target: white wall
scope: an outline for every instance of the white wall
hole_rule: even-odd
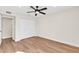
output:
[[[39,36],[42,37],[47,38],[53,40],[54,40],[68,44],[75,45],[73,46],[78,46],[79,48],[79,8],[75,8],[71,9],[59,12],[55,14],[48,15],[39,19],[38,22],[38,28],[37,26]]]
[[[17,16],[16,19],[15,30],[15,34],[16,38],[15,36],[15,41],[18,41],[22,39],[34,36],[36,36],[36,23],[33,18],[31,19],[27,17],[26,18]]]
[[[3,17],[2,18],[2,37],[3,39],[12,37],[12,19],[11,18]]]

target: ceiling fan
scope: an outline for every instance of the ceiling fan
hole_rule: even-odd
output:
[[[39,9],[39,6],[35,6],[35,8],[32,6],[29,7],[31,8],[35,11],[28,11],[27,13],[33,13],[34,12],[36,17],[38,13],[40,13],[44,15],[47,13],[41,12],[48,9],[45,7],[41,9]]]

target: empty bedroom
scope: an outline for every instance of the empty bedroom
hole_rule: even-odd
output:
[[[19,52],[26,53],[79,53],[79,7],[77,6],[0,6],[0,52],[3,53],[15,53]]]

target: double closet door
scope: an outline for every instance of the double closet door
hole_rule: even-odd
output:
[[[0,16],[0,45],[2,41],[2,40],[10,38],[10,39],[14,40],[15,38],[15,18],[11,16],[1,15]]]

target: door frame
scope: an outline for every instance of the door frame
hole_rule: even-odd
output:
[[[15,19],[16,21],[16,17],[11,15],[1,14],[0,12],[1,18],[1,32],[2,32],[3,26],[2,21],[3,23],[2,18],[2,17],[6,17],[4,16],[8,17],[12,17],[12,21],[13,19],[14,21],[12,24],[13,27],[14,25],[14,29],[11,30],[14,31],[14,36],[13,34],[14,38],[13,40],[15,41],[15,32],[16,28],[15,30],[16,26],[15,28],[16,23]],[[1,33],[1,43],[2,41],[2,35],[3,33]],[[13,25],[13,23],[14,23],[14,24]]]

